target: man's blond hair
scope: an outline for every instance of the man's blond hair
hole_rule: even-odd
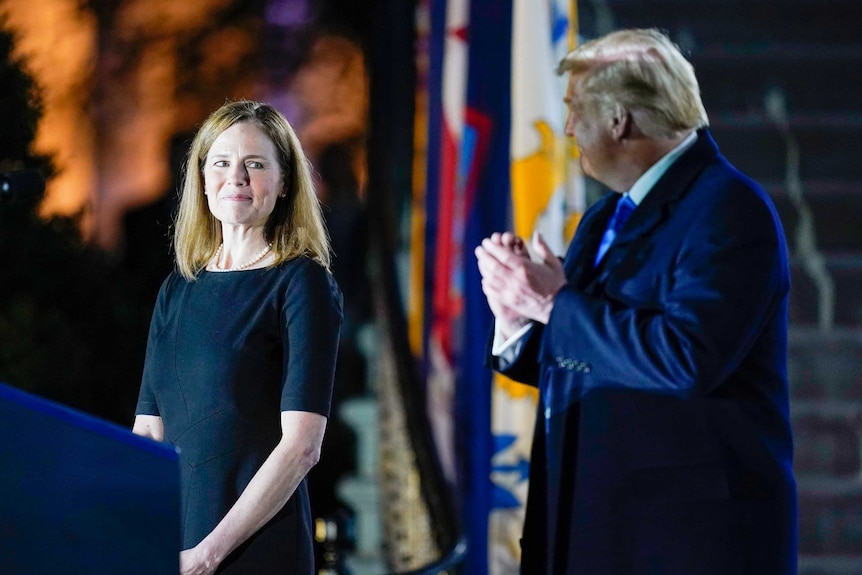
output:
[[[681,53],[678,47],[663,33],[655,29],[630,29],[615,32],[585,43],[566,55],[559,64],[558,73],[569,73],[578,76],[577,99],[587,112],[601,118],[611,113],[619,106],[627,110],[640,130],[650,137],[667,138],[708,125],[708,118],[701,99],[699,86],[692,65]]]

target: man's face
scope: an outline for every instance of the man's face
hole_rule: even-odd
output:
[[[593,117],[584,105],[579,96],[579,81],[583,78],[583,74],[570,74],[565,100],[568,110],[567,120],[565,126],[565,134],[574,139],[579,151],[580,162],[583,173],[599,181],[603,181],[603,176],[606,175],[611,158],[613,140],[605,122],[598,118]]]

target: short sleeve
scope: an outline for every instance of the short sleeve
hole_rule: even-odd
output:
[[[320,265],[310,260],[304,260],[291,279],[284,297],[283,312],[285,335],[283,339],[284,353],[284,378],[281,400],[281,411],[296,410],[314,412],[328,417],[330,408],[341,324],[343,316],[341,292],[331,274]]]
[[[159,361],[156,354],[155,340],[160,334],[164,325],[168,285],[170,280],[170,276],[161,286],[151,320],[150,325],[141,387],[134,415],[149,415],[160,416],[160,412],[156,401],[153,384],[155,362]]]

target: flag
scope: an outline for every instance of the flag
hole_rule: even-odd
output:
[[[563,255],[584,206],[584,186],[578,167],[564,133],[567,110],[563,102],[567,79],[555,73],[556,65],[574,45],[575,5],[574,0],[513,0],[512,10],[511,69],[510,183],[511,191],[512,227],[516,234],[528,240],[534,231],[539,231],[554,252]],[[499,374],[494,374],[491,401],[491,429],[494,447],[491,466],[493,496],[489,519],[489,574],[518,573],[520,546],[528,484],[529,458],[536,412],[537,390],[514,382]]]
[[[528,240],[534,231],[539,231],[556,255],[563,255],[584,207],[584,184],[569,142],[564,133],[567,111],[563,101],[567,78],[556,75],[555,66],[575,44],[576,8],[573,0],[513,0],[511,56],[511,110],[510,155],[512,226],[516,235]],[[514,382],[499,374],[495,374],[491,394],[491,428],[495,448],[491,465],[491,477],[495,494],[489,518],[489,574],[517,573],[520,560],[519,541],[523,525],[528,483],[530,449],[535,421],[537,390]]]
[[[428,408],[432,429],[444,474],[449,481],[455,482],[454,418],[453,414],[458,343],[457,338],[463,307],[462,250],[465,213],[468,201],[461,152],[464,134],[468,47],[467,42],[467,28],[469,12],[469,0],[448,0],[446,4],[446,18],[442,75],[442,121],[440,125],[439,180],[436,211],[437,220],[434,237],[429,240],[434,247],[431,274],[433,286],[428,344],[426,352]]]
[[[420,36],[420,41],[428,45],[419,46],[417,68],[417,103],[414,166],[413,206],[411,212],[411,279],[408,318],[411,349],[420,360],[426,384],[426,402],[431,431],[444,475],[450,482],[455,483],[454,398],[457,347],[463,307],[463,290],[461,249],[464,224],[465,194],[459,161],[464,128],[467,67],[467,20],[469,12],[469,0],[433,0],[418,5],[417,13],[429,22],[419,21],[428,31],[427,36]]]
[[[473,249],[492,232],[512,230],[524,237],[539,229],[555,251],[563,253],[583,208],[583,186],[563,134],[565,81],[554,74],[557,63],[574,43],[574,0],[429,0],[430,35],[421,78],[422,110],[417,109],[417,169],[422,171],[414,179],[410,330],[412,347],[424,369],[430,421],[445,472],[461,497],[463,528],[470,546],[463,571],[472,575],[517,574],[536,400],[535,390],[491,374],[483,363],[492,317],[484,296]]]

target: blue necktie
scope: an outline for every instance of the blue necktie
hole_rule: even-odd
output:
[[[629,217],[636,207],[635,203],[626,195],[621,198],[617,203],[615,211],[609,220],[596,255],[594,265],[598,265],[602,258]]]

